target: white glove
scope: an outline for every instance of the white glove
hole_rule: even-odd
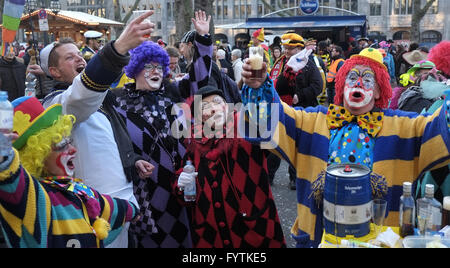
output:
[[[178,179],[178,186],[179,188],[183,188],[187,185],[194,183],[198,173],[197,172],[189,173],[185,172],[181,172],[181,173]]]
[[[291,57],[287,63],[287,66],[291,67],[295,73],[304,68],[308,62],[308,58],[312,51],[311,49],[305,49]]]

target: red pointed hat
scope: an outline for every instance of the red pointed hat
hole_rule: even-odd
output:
[[[260,41],[264,42],[264,38],[265,36],[264,32],[264,28],[263,28],[256,30],[253,34],[252,36]]]

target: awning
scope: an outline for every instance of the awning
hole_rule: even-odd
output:
[[[309,29],[314,28],[328,28],[347,27],[364,26],[366,23],[366,16],[297,16],[293,17],[279,17],[257,18],[248,18],[246,22],[237,24],[234,25],[233,29],[258,29],[263,27],[266,29],[286,29],[305,28]]]

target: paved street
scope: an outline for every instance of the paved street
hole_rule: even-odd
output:
[[[290,229],[296,218],[296,191],[290,190],[288,186],[289,182],[288,164],[283,160],[275,176],[273,185],[272,190],[277,207],[278,212],[282,226],[288,248],[295,248],[295,244],[294,240],[290,237]]]

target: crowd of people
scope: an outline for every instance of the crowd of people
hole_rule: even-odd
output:
[[[177,46],[169,46],[162,40],[148,41],[155,25],[145,19],[152,15],[150,11],[133,20],[115,41],[102,43],[100,32],[87,30],[85,47],[69,39],[60,39],[38,50],[33,42],[18,56],[12,49],[0,60],[0,89],[7,91],[14,108],[14,129],[0,133],[0,220],[4,243],[9,247],[263,248],[284,248],[286,243],[271,188],[282,159],[289,163],[289,188],[297,191],[297,219],[293,224],[291,236],[299,247],[318,247],[323,233],[322,204],[318,177],[330,164],[349,163],[368,166],[387,187],[372,191],[388,201],[387,224],[397,225],[399,189],[404,181],[414,182],[417,198],[424,194],[425,184],[434,183],[438,200],[449,195],[450,118],[446,101],[450,84],[450,42],[443,41],[430,51],[415,44],[396,44],[392,41],[372,42],[369,38],[350,39],[347,44],[334,45],[329,39],[320,41],[289,31],[274,40],[273,44],[265,45],[264,28],[254,31],[249,47],[260,47],[264,52],[263,77],[254,77],[248,50],[231,49],[210,36],[210,16],[199,10],[192,19],[193,30],[185,33]],[[25,82],[29,74],[37,76],[36,97],[24,96]],[[195,201],[184,201],[182,189],[193,182],[197,190]],[[256,125],[259,130],[255,138],[247,131]],[[191,162],[196,172],[188,172],[182,167]],[[258,109],[235,109],[240,105],[252,105]]]

